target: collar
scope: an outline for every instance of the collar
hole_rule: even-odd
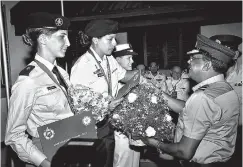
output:
[[[157,70],[155,77],[156,76],[159,74]],[[149,72],[150,74],[154,76],[150,70]]]
[[[55,60],[54,64],[51,63],[42,57],[40,56],[36,53],[35,58],[37,60],[47,67],[51,72],[55,64],[56,65],[57,64]]]
[[[94,54],[96,58],[99,62],[105,61],[106,59],[106,55],[104,55],[103,59],[103,61],[97,53],[96,53],[92,47],[90,47],[91,50]]]
[[[194,92],[200,88],[206,85],[207,85],[217,82],[226,80],[224,79],[224,75],[222,74],[218,74],[220,75],[217,75],[201,82],[192,88]]]

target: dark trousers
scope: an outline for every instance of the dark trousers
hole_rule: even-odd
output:
[[[97,142],[95,144],[97,156],[97,167],[113,167],[114,150],[115,146],[114,131],[112,127],[107,118],[101,122],[97,123],[97,135],[100,140]]]

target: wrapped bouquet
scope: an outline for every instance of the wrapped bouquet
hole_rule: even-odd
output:
[[[132,138],[136,140],[145,137],[153,137],[161,141],[167,141],[172,142],[174,137],[174,133],[175,125],[172,121],[172,118],[169,113],[169,109],[166,101],[162,97],[162,92],[152,85],[153,84],[143,83],[133,88],[125,97],[122,103],[118,106],[110,117],[110,121],[114,128],[121,131],[125,134],[131,134]]]
[[[108,105],[111,99],[111,97],[109,96],[104,96],[104,95],[97,92],[92,91],[91,89],[85,86],[81,85],[71,85],[68,90],[69,99],[71,108],[74,113],[74,114],[78,114],[82,112],[92,112],[92,114],[97,122],[102,121],[104,118],[108,113]]]

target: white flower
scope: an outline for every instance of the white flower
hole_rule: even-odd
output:
[[[154,128],[150,126],[146,129],[145,134],[146,132],[146,136],[150,137],[155,136],[156,132]]]
[[[151,98],[151,102],[157,104],[157,97],[153,95]]]
[[[85,116],[82,121],[85,126],[89,125],[91,122],[91,118],[89,116]]]
[[[166,120],[170,122],[172,119],[172,117],[170,115],[166,114],[165,117]]]
[[[114,119],[119,119],[121,117],[117,114],[115,114],[111,117]]]
[[[128,95],[128,99],[129,103],[133,103],[137,98],[137,95],[135,93],[131,93]]]

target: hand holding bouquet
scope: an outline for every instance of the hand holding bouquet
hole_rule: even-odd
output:
[[[82,85],[71,85],[68,90],[68,94],[70,99],[71,108],[74,113],[74,114],[78,114],[82,112],[92,112],[93,115],[95,120],[98,122],[102,121],[109,112],[108,106],[112,98],[110,96],[106,96],[97,92],[92,91],[92,89]]]
[[[161,141],[168,141],[172,142],[174,137],[174,132],[175,126],[173,122],[172,123],[172,118],[169,114],[169,109],[167,105],[167,102],[163,99],[162,92],[152,85],[147,83],[144,83],[137,86],[130,91],[125,97],[123,101],[114,111],[110,118],[111,124],[118,130],[122,131],[124,134],[131,135],[133,139],[140,139],[144,137],[152,137]]]

